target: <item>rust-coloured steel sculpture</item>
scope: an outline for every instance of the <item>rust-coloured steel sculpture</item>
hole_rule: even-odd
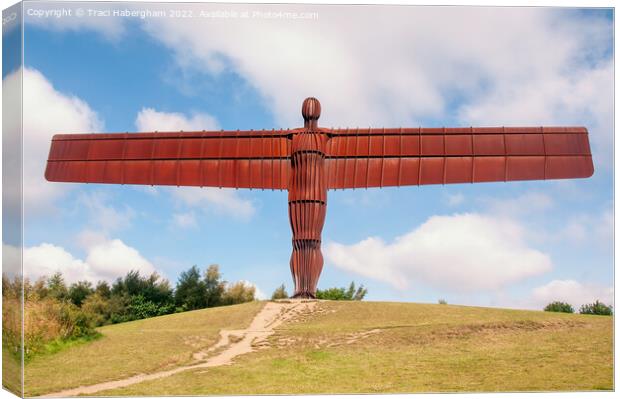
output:
[[[247,188],[288,190],[289,217],[293,236],[293,249],[290,265],[295,285],[294,297],[314,298],[323,263],[321,248],[321,234],[326,214],[327,190],[336,189],[414,185],[578,178],[590,177],[594,171],[587,130],[583,127],[499,127],[360,129],[329,129],[317,127],[322,108],[316,98],[307,98],[302,105],[304,128],[271,131],[167,132],[111,134],[60,134],[53,137],[45,175],[48,181],[68,182]]]

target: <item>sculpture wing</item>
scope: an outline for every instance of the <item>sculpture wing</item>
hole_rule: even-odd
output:
[[[273,131],[238,131],[155,133],[95,134],[65,134],[55,135],[52,140],[45,176],[48,181],[68,182],[187,186],[200,186],[269,189],[286,189],[290,172],[290,130]]]
[[[476,127],[470,128],[352,129],[333,130],[326,152],[328,187],[334,189],[435,184],[490,182],[501,181],[583,178],[591,176],[594,170],[587,131],[584,127]]]

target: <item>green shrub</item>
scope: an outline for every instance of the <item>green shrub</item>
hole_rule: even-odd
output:
[[[580,314],[605,315],[612,315],[613,313],[611,305],[606,305],[598,300],[597,299],[594,303],[582,305],[579,311]]]
[[[351,282],[348,289],[335,287],[324,290],[317,289],[316,294],[317,299],[334,300],[352,300],[361,301],[367,293],[367,289],[362,285],[356,289],[355,287],[355,283]]]
[[[575,313],[573,307],[569,304],[565,302],[557,301],[555,301],[550,303],[542,310],[549,312]]]
[[[445,305],[447,304],[447,301],[444,299],[439,299],[438,302],[438,304]]]

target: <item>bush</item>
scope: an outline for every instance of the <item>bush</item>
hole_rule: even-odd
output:
[[[444,299],[439,299],[438,302],[438,304],[445,305],[447,304],[447,301]]]
[[[273,293],[271,297],[272,300],[282,299],[286,299],[290,296],[289,295],[286,290],[284,284],[283,284],[277,288],[276,289]]]
[[[612,305],[606,305],[598,300],[597,299],[594,303],[582,305],[579,312],[581,314],[604,315],[612,315]]]
[[[100,292],[96,292],[85,299],[80,309],[93,321],[93,324],[97,327],[112,323],[113,315],[117,315],[115,321],[120,319],[119,315],[123,315],[126,313],[125,308],[129,302],[128,298],[121,297],[105,298]]]
[[[145,299],[145,297],[141,295],[132,296],[128,309],[128,316],[130,320],[135,320],[158,316],[174,312],[174,305],[171,303],[160,306],[152,301]]]
[[[330,288],[325,290],[321,290],[317,289],[316,295],[317,299],[336,300],[352,300],[361,301],[367,293],[367,289],[362,285],[356,289],[355,287],[355,283],[351,282],[348,289],[342,288]]]
[[[93,337],[97,335],[94,329],[94,321],[74,304],[68,301],[60,301],[49,297],[44,299],[28,298],[24,304],[24,352],[26,361],[37,353],[43,352],[46,344],[56,341],[68,341],[88,337]]]
[[[549,312],[557,312],[570,313],[574,313],[574,311],[573,307],[569,304],[564,302],[559,301],[555,301],[550,303],[542,310]]]
[[[243,303],[248,302],[255,300],[255,294],[256,288],[248,283],[243,281],[238,282],[227,286],[225,291],[222,297],[222,303],[226,305],[230,305]]]

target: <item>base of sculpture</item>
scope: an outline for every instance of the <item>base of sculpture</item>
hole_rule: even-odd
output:
[[[291,299],[317,299],[315,294],[304,292],[300,292],[302,293],[298,293],[292,296],[291,295]]]

